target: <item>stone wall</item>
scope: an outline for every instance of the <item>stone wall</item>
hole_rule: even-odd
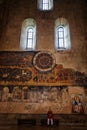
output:
[[[86,37],[87,31],[87,25],[86,27],[87,19],[87,7],[86,9],[87,2],[84,0],[77,0],[73,2],[72,0],[66,0],[62,1],[54,0],[54,8],[52,11],[46,12],[39,11],[37,8],[37,0],[33,1],[34,0],[28,1],[30,0],[18,0],[20,1],[14,0],[4,0],[4,2],[1,2],[0,5],[1,13],[0,11],[2,17],[1,18],[1,24],[2,29],[0,30],[2,35],[1,37],[0,44],[0,50],[7,51],[5,50],[14,51],[21,51],[20,46],[20,38],[22,22],[27,18],[31,18],[35,19],[37,27],[37,45],[36,50],[46,50],[50,51],[55,55],[57,64],[62,64],[67,68],[72,68],[72,67],[76,70],[87,73],[87,52],[86,54],[87,47],[87,43],[86,45],[87,39],[87,35]],[[60,52],[56,52],[54,48],[54,24],[56,19],[58,18],[61,17],[66,18],[69,23],[70,27],[71,46],[71,50],[67,52],[68,51]]]
[[[34,108],[32,112],[30,109],[34,106],[27,103],[29,96],[27,99],[23,97],[22,92],[23,94],[26,87],[28,90],[34,87],[36,89],[36,86],[40,86],[38,87],[38,92],[46,93],[43,88],[47,87],[47,91],[53,94],[57,91],[60,95],[59,97],[57,96],[57,105],[55,109],[55,113],[64,113],[64,108],[66,111],[66,113],[72,113],[72,103],[74,99],[82,102],[84,108],[83,112],[87,113],[87,85],[87,52],[86,54],[87,48],[87,25],[86,27],[87,21],[87,4],[86,0],[75,0],[73,3],[73,0],[54,0],[54,10],[47,12],[43,12],[37,9],[37,1],[29,0],[2,0],[0,3],[0,60],[0,104],[1,102],[0,109],[1,113],[5,112],[7,113],[11,112],[12,113],[20,112],[29,113],[27,112],[34,113],[38,113]],[[36,21],[37,29],[37,44],[36,51],[31,54],[31,52],[21,52],[20,45],[20,38],[22,23],[27,18],[32,18]],[[70,28],[71,46],[71,50],[67,51],[56,51],[54,48],[54,26],[55,20],[60,17],[66,18],[69,23]],[[44,63],[47,64],[46,68],[40,65],[35,65],[33,68],[32,61],[32,56],[34,57],[37,52],[47,52],[46,54],[48,61],[51,61],[51,68],[49,63]],[[55,99],[50,98],[47,93],[47,99],[45,99],[45,105],[43,105],[44,109],[41,107],[40,113],[46,113],[47,105],[50,99],[56,102],[56,96]],[[35,100],[29,103],[37,105],[36,109],[39,108],[38,104]],[[12,92],[17,89],[16,97],[15,99]],[[63,112],[59,111],[59,107],[63,106]],[[21,103],[23,104],[23,107],[18,110]],[[51,57],[48,52],[50,52],[55,56]],[[33,99],[38,96],[33,94]],[[58,103],[58,98],[60,98],[60,103]],[[38,54],[35,58],[39,59]],[[39,90],[42,85],[42,91]],[[64,97],[67,100],[64,103]],[[9,54],[10,50],[13,54]],[[51,89],[54,87],[55,91]],[[33,90],[32,89],[32,93],[36,90]],[[52,61],[51,58],[55,58]],[[40,106],[40,100],[38,99]],[[69,97],[67,96],[69,92]],[[14,110],[14,106],[15,108],[17,110]],[[15,105],[18,104],[18,107]],[[58,93],[54,94],[58,95]],[[21,97],[19,96],[21,93]],[[20,54],[17,53],[20,52]],[[40,64],[39,60],[38,61]],[[32,78],[31,76],[32,73]]]

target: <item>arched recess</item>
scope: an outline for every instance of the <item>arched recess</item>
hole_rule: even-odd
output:
[[[58,18],[57,20],[56,18],[55,25],[55,35],[54,33],[55,37],[55,48],[57,51],[64,50],[70,50],[71,48],[71,44],[70,33],[70,29],[69,24],[67,20],[68,19],[62,18]]]
[[[34,19],[30,18],[26,19],[25,19],[22,24],[21,32],[20,41],[20,48],[23,50],[28,51],[32,51],[36,49],[36,23]]]

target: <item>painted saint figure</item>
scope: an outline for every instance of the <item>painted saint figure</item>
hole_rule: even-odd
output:
[[[78,96],[75,96],[72,101],[72,111],[75,113],[83,113],[84,112],[83,107],[81,100]]]

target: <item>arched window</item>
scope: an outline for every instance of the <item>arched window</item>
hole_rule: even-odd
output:
[[[22,50],[29,50],[30,51],[35,50],[36,46],[36,25],[35,20],[34,20],[30,18],[29,18],[25,20],[24,21],[22,25],[21,35],[20,42],[20,46]]]
[[[59,50],[60,48],[64,48],[65,44],[64,46],[64,27],[63,26],[59,26],[57,30],[58,30],[58,46]]]
[[[38,9],[44,11],[48,11],[53,9],[53,0],[38,0]]]
[[[67,50],[71,48],[71,44],[70,37],[69,25],[66,19],[64,18],[60,18],[56,20],[55,23],[55,49],[58,50]]]
[[[43,0],[42,6],[43,4],[43,10],[48,10],[49,8],[49,0]]]
[[[33,33],[33,28],[28,28],[27,33],[27,39],[26,48],[29,49],[27,48],[32,49],[33,47],[33,35],[34,31]]]

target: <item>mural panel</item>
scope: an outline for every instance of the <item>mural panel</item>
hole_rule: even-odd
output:
[[[71,106],[70,97],[67,86],[61,87],[63,86],[57,87],[53,87],[45,86],[47,87],[39,86],[41,87],[35,86],[37,87],[33,86],[0,86],[0,112],[16,112],[20,113],[20,109],[23,114],[23,112],[36,113],[45,113],[49,107],[50,105],[54,111],[54,113],[61,113],[61,112],[65,113],[68,108],[69,107]],[[70,107],[68,112],[67,110],[68,113],[70,113],[71,109]],[[21,106],[19,105],[22,104]],[[9,110],[8,108],[9,105]]]
[[[83,90],[78,90],[76,94],[76,88],[73,87],[76,85],[78,89],[79,84],[82,87],[87,85],[87,74],[76,71],[71,68],[65,68],[60,64],[56,64],[56,60],[54,56],[49,52],[39,52],[8,52],[4,51],[6,52],[0,52],[0,113],[30,113],[37,114],[46,113],[50,105],[54,112],[55,113],[70,113],[68,114],[75,113],[86,113],[87,109],[84,105],[86,101],[85,99],[84,101],[84,95]],[[73,93],[71,93],[72,87],[73,89]]]

